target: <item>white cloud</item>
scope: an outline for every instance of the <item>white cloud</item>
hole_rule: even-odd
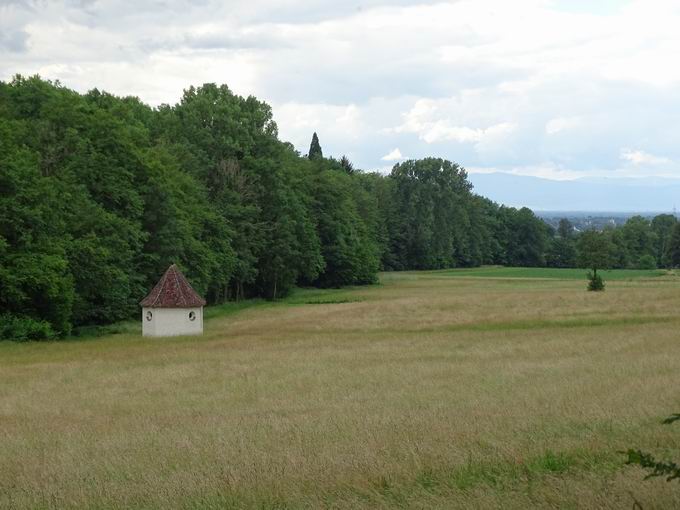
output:
[[[664,165],[672,163],[672,161],[665,157],[659,157],[641,150],[634,150],[627,148],[621,149],[620,158],[636,166],[655,165]]]
[[[546,134],[553,135],[563,131],[573,129],[577,127],[581,124],[581,119],[577,117],[558,117],[549,120],[546,124],[545,129]]]
[[[399,148],[396,148],[381,158],[382,161],[397,161],[401,160],[406,159],[402,154]]]
[[[444,141],[454,141],[463,143],[474,142],[479,142],[483,137],[486,130],[482,129],[475,129],[464,126],[452,126],[448,120],[440,120],[434,122],[425,124],[418,132],[420,138],[429,144]]]
[[[279,127],[281,138],[294,144],[304,154],[308,149],[313,131],[317,132],[324,154],[328,156],[334,155],[339,156],[343,154],[356,161],[356,153],[354,148],[366,134],[366,127],[361,110],[357,105],[351,104],[339,105],[310,103],[289,102],[274,106],[274,118]]]
[[[516,130],[517,125],[510,122],[499,122],[486,127],[472,127],[454,124],[450,117],[460,116],[461,100],[457,98],[436,101],[430,99],[422,98],[417,100],[411,109],[403,115],[403,123],[389,131],[396,133],[414,133],[427,144],[451,141],[462,143],[471,143],[478,144],[487,140],[499,140]]]

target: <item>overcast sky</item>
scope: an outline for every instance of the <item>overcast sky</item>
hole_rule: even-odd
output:
[[[473,172],[500,171],[558,179],[586,176],[637,177],[680,177],[680,0],[461,0],[437,3],[413,0],[324,1],[320,0],[155,0],[0,0],[0,79],[36,73],[82,92],[95,87],[120,95],[135,95],[153,105],[177,102],[184,88],[208,82],[225,83],[238,94],[254,95],[272,105],[281,136],[306,154],[313,130],[318,132],[325,155],[347,155],[359,168],[384,171],[402,158],[441,156],[458,162]]]

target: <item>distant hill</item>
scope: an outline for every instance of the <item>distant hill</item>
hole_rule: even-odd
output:
[[[559,181],[535,177],[498,173],[481,174],[473,173],[468,177],[474,186],[475,192],[502,204],[515,207],[525,206],[537,211],[640,212],[672,212],[675,206],[680,204],[680,179],[664,179],[660,178],[640,179],[623,178],[611,179],[600,178]]]

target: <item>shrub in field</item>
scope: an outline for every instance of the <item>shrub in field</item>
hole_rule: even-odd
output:
[[[588,291],[605,291],[605,285],[602,277],[595,272],[588,272],[588,285],[587,287]]]
[[[2,314],[0,317],[0,340],[13,340],[17,341],[38,340],[44,340],[56,337],[55,333],[48,322],[37,320],[27,317],[21,317],[10,314]]]
[[[651,255],[648,254],[641,256],[638,262],[638,269],[656,269],[657,265],[655,257]]]

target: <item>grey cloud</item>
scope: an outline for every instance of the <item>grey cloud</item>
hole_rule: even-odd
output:
[[[354,15],[369,9],[384,7],[399,7],[434,4],[433,0],[375,0],[328,2],[322,0],[306,1],[295,1],[283,2],[272,8],[270,2],[260,0],[257,4],[269,4],[269,8],[252,15],[251,22],[274,21],[282,23],[311,23],[331,19],[341,18]]]
[[[303,62],[290,66],[290,62],[272,65],[262,72],[266,78],[263,85],[263,90],[267,97],[275,101],[283,101],[287,98],[302,96],[306,102],[317,103],[331,102],[338,103],[360,102],[369,97],[421,96],[434,98],[449,97],[464,89],[490,87],[501,81],[514,79],[522,75],[520,71],[508,68],[480,68],[469,65],[459,67],[452,73],[439,72],[440,63],[434,59],[424,58],[405,65],[401,62],[395,62],[372,66],[368,63],[354,68],[333,65],[333,58],[329,57],[329,62],[325,64],[316,59],[307,63]]]
[[[258,50],[275,49],[280,50],[292,46],[289,42],[273,35],[258,33],[225,32],[212,32],[200,34],[186,34],[170,37],[158,36],[160,37],[140,39],[137,44],[139,48],[146,52],[157,51],[186,51],[239,50]]]
[[[5,1],[0,2],[0,52],[3,51],[11,53],[23,53],[27,51],[28,46],[29,35],[24,28],[32,16],[32,2],[26,2],[17,0]]]
[[[194,34],[186,35],[183,40],[183,44],[188,48],[200,50],[225,49],[265,49],[272,48],[281,49],[291,47],[291,44],[283,38],[258,32],[249,34],[237,33],[220,33]]]
[[[135,23],[174,27],[195,22],[222,20],[231,24],[255,24],[272,23],[295,24],[316,23],[326,20],[347,17],[369,9],[384,7],[424,5],[434,2],[426,0],[370,0],[343,2],[329,2],[325,0],[283,0],[275,3],[270,0],[233,0],[226,2],[219,0],[65,0],[59,2],[51,2],[47,0],[0,0],[2,2],[27,8],[51,9],[73,22],[91,27],[114,27],[128,30],[135,27]]]
[[[17,6],[23,8],[31,8],[40,3],[40,0],[0,0],[0,7],[13,6]]]
[[[19,53],[27,51],[27,42],[29,38],[28,33],[23,30],[12,30],[8,31],[4,31],[0,32],[0,48],[10,52]]]

